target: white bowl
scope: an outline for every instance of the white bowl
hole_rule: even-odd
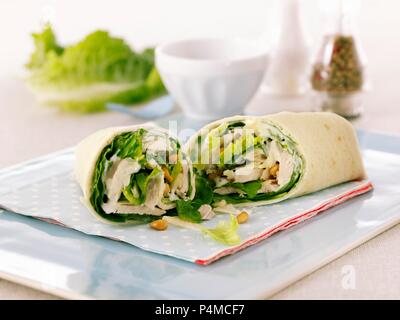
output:
[[[242,113],[246,105],[257,91],[266,70],[268,59],[268,54],[266,49],[253,42],[243,40],[211,39],[194,39],[174,42],[156,47],[156,64],[165,85],[170,93],[182,108],[185,114],[193,118],[206,119],[214,119]]]

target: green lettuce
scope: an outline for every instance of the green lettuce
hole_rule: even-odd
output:
[[[212,228],[207,228],[201,225],[183,220],[181,218],[170,216],[164,216],[163,219],[167,221],[167,222],[176,226],[202,232],[203,234],[207,235],[216,241],[225,245],[231,246],[240,244],[241,240],[238,230],[239,225],[236,216],[230,213],[230,217],[228,221],[219,221],[216,227]]]
[[[223,244],[228,245],[235,245],[240,244],[241,240],[239,234],[237,233],[238,227],[238,222],[236,216],[230,213],[230,217],[229,221],[220,221],[215,228],[202,228],[202,233],[206,234],[216,241]]]
[[[202,220],[201,214],[198,210],[202,204],[211,204],[213,200],[213,190],[208,180],[200,176],[196,176],[195,185],[196,183],[196,191],[195,196],[193,200],[178,200],[176,203],[176,210],[178,215],[180,219],[191,222],[196,223],[200,223]]]
[[[112,102],[129,105],[146,101],[165,93],[165,89],[154,64],[154,49],[147,49],[140,53],[134,52],[122,39],[111,37],[108,32],[99,30],[88,35],[81,41],[76,44],[64,48],[57,43],[55,36],[50,26],[46,26],[42,33],[33,34],[35,50],[26,66],[30,71],[29,83],[40,101],[49,105],[53,105],[65,110],[84,112],[105,111],[105,103]]]
[[[197,210],[200,208],[201,204],[188,200],[177,200],[176,203],[176,208],[178,215],[179,218],[185,221],[187,221],[195,223],[200,223],[202,220],[201,213]]]
[[[128,202],[134,205],[138,205],[142,204],[142,196],[139,192],[138,184],[137,183],[134,174],[131,178],[131,181],[129,185],[124,188],[123,189],[122,191],[123,195]],[[138,194],[137,196],[131,191],[135,189]]]
[[[26,67],[32,70],[41,68],[47,60],[47,54],[55,55],[59,55],[63,53],[64,49],[57,43],[56,38],[53,31],[48,24],[44,29],[42,33],[32,34],[33,40],[34,40],[35,50],[32,54],[30,60],[27,64]]]

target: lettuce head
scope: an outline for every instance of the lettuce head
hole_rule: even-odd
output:
[[[51,27],[47,25],[41,33],[33,34],[35,49],[26,67],[30,72],[28,79],[29,84],[40,102],[67,110],[81,112],[92,112],[105,110],[106,102],[112,102],[130,105],[143,102],[165,93],[165,89],[154,64],[154,50],[150,48],[139,53],[132,50],[123,39],[111,37],[108,32],[99,30],[88,35],[82,40],[74,45],[63,47],[58,44]]]

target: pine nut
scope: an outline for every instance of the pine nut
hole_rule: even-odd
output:
[[[279,170],[279,164],[277,163],[273,165],[269,170],[269,172],[270,176],[275,177],[276,177]]]
[[[167,221],[166,221],[162,219],[158,219],[160,220],[156,220],[150,223],[150,227],[158,231],[162,231],[167,229],[168,225]]]
[[[162,166],[162,170],[164,174],[164,178],[170,183],[172,183],[173,179],[167,167],[166,166]]]
[[[240,224],[244,223],[248,220],[249,216],[247,212],[245,211],[243,211],[239,213],[236,218],[237,218],[238,223]]]

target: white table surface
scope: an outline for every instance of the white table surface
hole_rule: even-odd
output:
[[[278,1],[253,0],[250,7],[247,1],[237,1],[234,5],[228,0],[218,2],[206,0],[196,5],[177,0],[165,1],[159,0],[127,2],[116,0],[117,5],[111,6],[96,1],[97,12],[89,11],[94,3],[77,1],[54,1],[54,5],[35,6],[29,1],[17,0],[10,2],[5,1],[0,4],[0,20],[4,24],[0,34],[6,44],[0,48],[0,142],[1,149],[0,168],[73,145],[94,130],[108,126],[132,124],[139,121],[123,115],[106,113],[82,116],[59,113],[54,110],[38,106],[22,81],[13,75],[18,74],[31,48],[28,34],[34,30],[42,17],[52,16],[56,29],[65,41],[73,41],[89,31],[99,27],[110,29],[140,46],[182,37],[216,35],[222,36],[231,35],[251,36],[273,23],[268,23],[269,3]],[[387,231],[276,294],[274,299],[325,299],[354,298],[400,299],[400,224]],[[372,82],[372,91],[365,96],[366,108],[364,116],[355,122],[356,126],[364,129],[400,133],[400,91],[398,79],[400,72],[400,46],[398,10],[400,5],[397,0],[363,0],[363,9],[360,21],[362,41],[369,60],[368,72]],[[0,279],[0,299],[52,299],[56,297]],[[272,112],[271,103],[257,98],[249,108],[254,111]],[[344,273],[349,267],[354,269],[355,289],[343,288]],[[311,24],[316,19],[307,19],[308,27],[315,34],[322,28]],[[151,15],[141,14],[149,11],[146,6],[161,9],[153,11]],[[314,1],[306,1],[309,9],[315,8]],[[220,15],[224,16],[224,25],[220,21]],[[87,19],[87,12],[91,12],[91,19]],[[270,28],[270,35],[276,32]],[[298,110],[309,105],[305,103]],[[123,6],[131,6],[123,11]],[[181,10],[176,13],[177,5]],[[204,25],[205,15],[208,21]],[[229,12],[224,9],[229,6]]]

